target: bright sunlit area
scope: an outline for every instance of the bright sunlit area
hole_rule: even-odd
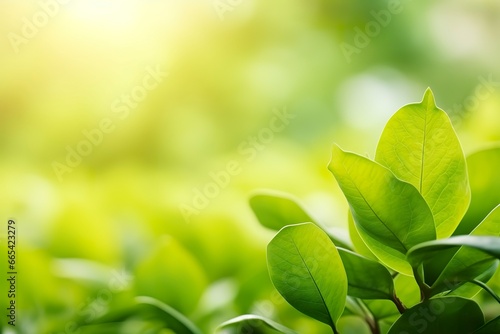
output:
[[[307,1],[223,0],[0,0],[0,310],[0,334],[198,334],[205,333],[234,334],[302,333],[307,334],[454,333],[451,327],[433,333],[437,321],[409,328],[401,325],[416,307],[428,307],[441,323],[452,323],[461,308],[470,314],[470,333],[495,333],[500,325],[498,254],[500,212],[482,225],[478,225],[499,203],[500,125],[500,2],[493,0],[311,0]],[[410,253],[410,248],[424,242],[437,242],[459,234],[491,237],[491,248],[480,250],[476,239],[469,254],[446,245],[439,263],[424,262],[439,253]],[[383,288],[383,275],[392,289],[379,300],[368,292]],[[488,287],[481,289],[468,281],[476,279]],[[430,120],[419,111],[435,112]],[[490,327],[474,332],[494,318]],[[446,304],[452,294],[458,301]]]

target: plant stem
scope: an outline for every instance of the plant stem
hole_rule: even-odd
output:
[[[479,286],[489,293],[499,304],[500,302],[500,298],[488,285],[483,282],[473,279],[475,280],[470,280],[470,283],[472,283]]]
[[[377,320],[372,313],[364,303],[362,300],[355,298],[356,301],[362,311],[364,316],[363,317],[365,321],[369,327],[372,334],[380,334],[380,328]]]
[[[418,273],[418,268],[413,268],[414,277],[420,289],[421,295],[421,302],[422,302],[431,298],[430,291],[431,293],[429,286],[424,282],[422,277],[421,277],[419,271]]]
[[[407,310],[407,309],[399,298],[398,298],[395,293],[393,296],[392,302],[393,301],[397,308],[401,315],[402,314]]]

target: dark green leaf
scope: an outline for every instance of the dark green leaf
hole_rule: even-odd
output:
[[[484,316],[479,306],[474,301],[458,297],[441,297],[431,299],[417,305],[406,311],[391,327],[388,334],[401,334],[418,333],[441,334],[471,333],[481,327],[484,323]]]
[[[348,295],[364,299],[387,299],[392,300],[394,295],[394,286],[391,274],[389,272],[384,266],[377,262],[370,260],[355,253],[341,248],[338,248],[339,253],[341,258],[347,275],[348,283]]]
[[[500,333],[500,316],[490,321],[480,328],[473,332],[473,334],[489,334]]]

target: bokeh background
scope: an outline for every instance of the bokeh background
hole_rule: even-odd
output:
[[[450,115],[467,154],[500,140],[500,2],[493,0],[386,1],[378,0],[273,0],[164,0],[64,0],[17,1],[0,0],[0,215],[3,222],[14,217],[18,227],[18,306],[17,333],[76,333],[75,318],[87,323],[136,295],[148,295],[162,300],[189,317],[206,333],[211,333],[218,324],[240,314],[255,313],[276,319],[303,333],[328,333],[328,328],[297,313],[274,292],[266,270],[265,248],[274,233],[260,226],[249,207],[247,198],[257,189],[274,189],[291,193],[301,200],[316,218],[329,226],[346,227],[346,203],[327,167],[332,143],[373,157],[377,141],[386,121],[402,105],[420,100],[427,86],[432,88],[438,105]],[[134,319],[121,329],[123,333],[159,333],[154,326]],[[287,118],[277,132],[270,127],[278,115]]]

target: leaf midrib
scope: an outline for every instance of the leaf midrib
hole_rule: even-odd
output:
[[[389,232],[393,235],[403,248],[405,252],[405,254],[407,253],[408,249],[399,238],[385,223],[378,215],[377,213],[368,202],[362,193],[359,189],[354,181],[352,181],[352,183],[356,189],[356,190],[363,200],[368,206],[370,210],[374,213],[375,216]],[[348,174],[351,180],[353,180],[352,176],[344,165],[343,163],[342,166],[347,174]],[[382,166],[381,166],[381,167],[385,168]]]
[[[291,240],[297,252],[312,281],[324,305],[328,315],[330,322],[329,326],[335,326],[333,322],[333,320],[331,316],[330,311],[326,302],[318,286],[314,277],[310,271],[297,245],[294,240],[293,235],[291,239]]]

